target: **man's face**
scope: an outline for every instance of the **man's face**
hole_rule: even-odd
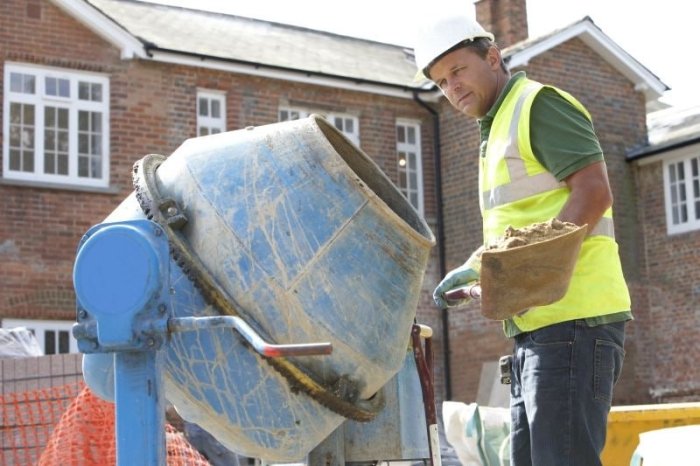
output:
[[[481,58],[476,52],[468,47],[461,47],[440,58],[429,70],[430,76],[455,108],[462,113],[473,118],[480,118],[484,116],[495,102],[502,87],[505,83],[505,78],[500,71],[500,55],[496,47],[491,47],[485,58]]]

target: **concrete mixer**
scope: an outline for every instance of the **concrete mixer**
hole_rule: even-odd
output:
[[[100,397],[116,400],[117,455],[119,465],[160,464],[164,463],[163,410],[166,398],[184,419],[200,425],[233,452],[271,462],[303,461],[334,449],[343,462],[427,458],[428,446],[423,410],[412,350],[417,352],[415,314],[429,252],[435,241],[431,230],[374,162],[322,118],[315,115],[308,118],[190,139],[168,157],[148,155],[134,165],[134,192],[101,223],[91,228],[81,240],[73,270],[78,312],[73,332],[83,353],[85,381]],[[410,422],[401,420],[410,410]]]

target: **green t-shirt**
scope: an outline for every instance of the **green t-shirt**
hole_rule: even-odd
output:
[[[553,89],[545,87],[536,96],[531,107],[530,138],[533,152],[538,161],[560,182],[577,171],[593,163],[604,160],[603,153],[592,123],[585,115]],[[480,150],[481,157],[486,153],[485,143],[488,139],[494,118],[505,97],[511,90],[515,82],[526,77],[524,72],[518,72],[513,75],[489,112],[479,121],[482,146]],[[588,326],[593,326],[633,319],[630,310],[617,313],[584,319]],[[506,320],[503,327],[507,337],[512,337],[522,332],[512,320]]]

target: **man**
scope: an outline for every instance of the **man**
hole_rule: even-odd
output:
[[[511,464],[541,466],[600,465],[613,388],[622,367],[625,322],[631,319],[629,294],[622,272],[612,224],[612,197],[602,152],[588,112],[576,99],[564,91],[529,80],[522,71],[510,76],[492,36],[471,18],[453,17],[435,22],[418,40],[415,53],[418,75],[434,81],[456,110],[478,121],[481,135],[479,180],[480,204],[483,220],[483,245],[502,235],[508,225],[518,228],[555,218],[588,227],[588,236],[584,240],[566,296],[556,303],[532,308],[503,322],[505,334],[514,340],[511,394]],[[442,309],[464,303],[448,301],[444,294],[479,279],[481,247],[460,267],[449,272],[433,292],[435,301]]]

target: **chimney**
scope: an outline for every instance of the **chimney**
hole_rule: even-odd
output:
[[[476,0],[475,7],[477,21],[488,31],[493,33],[496,41],[500,48],[505,48],[522,41],[528,38],[528,29],[526,5],[526,0]]]

